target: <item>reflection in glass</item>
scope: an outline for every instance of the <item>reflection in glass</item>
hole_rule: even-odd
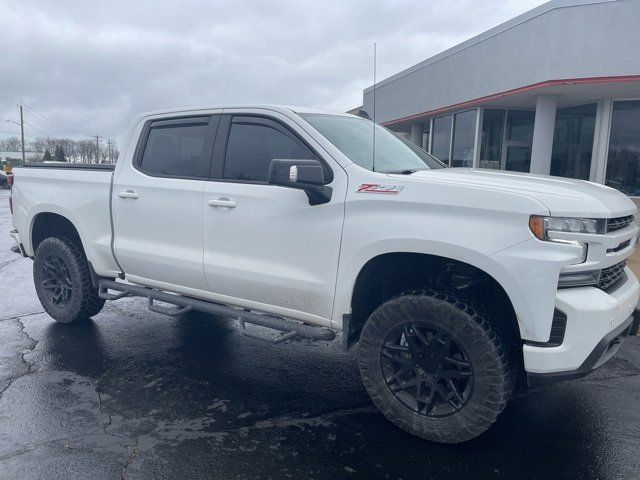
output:
[[[507,146],[506,157],[506,162],[505,169],[511,171],[526,172],[530,172],[531,152],[531,146]]]
[[[433,155],[445,164],[449,164],[452,121],[452,115],[448,115],[439,118],[435,118],[433,122],[433,132],[432,149],[431,154]]]
[[[503,135],[504,119],[505,111],[501,109],[485,109],[483,115],[481,141],[480,160],[479,166],[483,168],[500,169]]]
[[[513,110],[509,110],[507,116],[506,136],[505,147],[506,151],[505,160],[505,169],[514,171],[525,172],[530,172],[531,155],[535,115],[535,111]]]
[[[621,101],[614,103],[612,116],[606,177],[606,185],[613,187],[629,195],[635,196],[640,195],[640,101]]]
[[[595,126],[596,104],[590,104],[570,108],[558,109],[556,115],[555,128],[551,163],[550,174],[552,175],[589,180]]]
[[[425,123],[425,128],[423,132],[421,144],[421,148],[426,151],[428,152],[430,148],[429,142],[430,132],[430,122]]]
[[[455,114],[451,167],[472,167],[473,163],[475,148],[475,138],[476,118],[477,114],[476,109]]]
[[[509,110],[507,121],[507,140],[521,141],[531,143],[533,139],[533,132],[535,117],[535,111]]]

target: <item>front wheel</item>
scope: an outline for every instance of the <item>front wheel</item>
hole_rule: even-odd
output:
[[[51,237],[44,240],[39,244],[34,257],[33,273],[36,292],[41,303],[47,313],[58,322],[69,323],[84,320],[100,312],[105,301],[98,296],[98,289],[94,288],[91,279],[88,263],[84,254],[77,244],[66,238],[55,238]]]
[[[482,310],[463,297],[449,293],[426,290],[406,293],[384,303],[373,312],[363,327],[359,344],[358,359],[362,380],[373,402],[390,421],[403,430],[428,440],[441,443],[459,443],[477,437],[493,424],[506,405],[512,390],[507,357],[496,330]]]

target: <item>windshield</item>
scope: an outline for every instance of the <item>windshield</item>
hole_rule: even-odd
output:
[[[373,122],[364,118],[322,114],[300,114],[303,118],[324,136],[354,163],[368,170],[387,173],[394,172],[410,173],[414,171],[443,168],[446,166],[414,144],[396,135],[387,129],[379,125],[375,125],[375,162],[373,146],[374,131]]]

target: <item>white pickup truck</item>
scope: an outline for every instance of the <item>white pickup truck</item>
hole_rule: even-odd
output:
[[[639,283],[625,264],[638,241],[634,202],[614,189],[583,181],[499,171],[447,168],[429,154],[366,119],[350,115],[280,107],[231,107],[165,111],[141,116],[132,124],[118,165],[28,165],[15,169],[12,188],[13,235],[23,255],[34,258],[34,282],[41,304],[56,321],[71,323],[96,315],[106,301],[130,295],[147,297],[152,311],[179,316],[193,310],[236,319],[247,336],[265,336],[254,324],[281,331],[273,343],[297,339],[332,340],[340,330],[347,348],[357,342],[361,377],[374,403],[390,421],[406,431],[432,441],[454,443],[473,439],[494,423],[516,388],[583,376],[613,357],[625,336],[638,329],[633,314],[640,295]]]

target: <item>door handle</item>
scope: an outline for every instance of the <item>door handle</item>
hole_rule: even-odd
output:
[[[126,198],[137,199],[141,196],[138,193],[133,190],[127,190],[125,191],[119,192],[118,195],[121,198]]]
[[[236,206],[236,202],[228,198],[224,197],[219,197],[221,198],[213,199],[208,201],[208,205],[212,207],[220,207],[235,208]]]

